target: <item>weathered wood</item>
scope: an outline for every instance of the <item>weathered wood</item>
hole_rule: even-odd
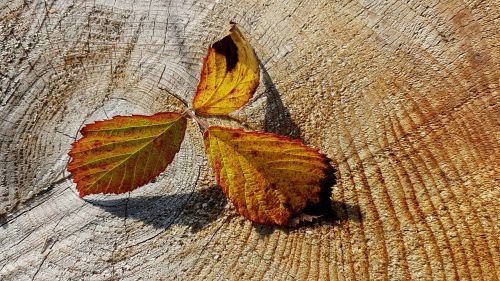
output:
[[[329,280],[377,279],[497,280],[500,266],[498,162],[499,156],[498,92],[500,75],[498,5],[496,1],[293,1],[65,1],[3,1],[0,5],[0,250],[0,280],[68,280],[135,279]],[[235,115],[252,127],[299,137],[329,155],[338,171],[333,196],[340,223],[323,221],[293,230],[256,226],[238,216],[217,188],[206,163],[198,128],[190,124],[184,144],[172,165],[153,183],[126,195],[79,198],[65,168],[68,160],[67,151],[82,124],[120,114],[150,114],[165,110],[180,110],[183,106],[172,94],[188,100],[192,99],[207,46],[222,35],[229,19],[239,23],[262,63],[262,80],[252,103]]]

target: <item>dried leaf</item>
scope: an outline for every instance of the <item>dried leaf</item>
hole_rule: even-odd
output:
[[[321,215],[315,215],[303,214],[299,214],[299,215],[292,217],[289,221],[288,225],[294,227],[298,226],[301,222],[312,222],[322,217]]]
[[[130,191],[147,183],[160,174],[172,161],[175,155],[179,151],[181,143],[184,137],[186,126],[186,119],[179,113],[166,112],[148,116],[139,115],[129,116],[116,116],[109,120],[99,121],[85,126],[81,131],[83,137],[73,144],[69,154],[72,159],[67,168],[72,174],[81,197],[89,194],[104,193],[122,193]]]
[[[253,95],[259,83],[259,66],[254,52],[249,43],[245,40],[235,24],[232,24],[229,35],[218,41],[211,46],[208,51],[208,55],[204,58],[202,71],[196,94],[193,101],[193,108],[198,115],[227,115],[245,105]]]
[[[262,224],[269,224],[286,225],[290,217],[301,212],[308,202],[313,203],[319,203],[320,185],[329,171],[328,159],[317,150],[306,146],[299,141],[286,138],[275,134],[259,132],[247,132],[243,130],[212,126],[205,132],[204,139],[209,162],[214,172],[218,183],[239,213],[254,222]]]

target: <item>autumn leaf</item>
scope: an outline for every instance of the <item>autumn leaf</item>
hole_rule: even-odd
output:
[[[323,180],[328,177],[329,169],[328,159],[317,150],[309,147],[297,140],[292,140],[275,134],[259,132],[247,132],[240,129],[236,129],[212,126],[205,132],[204,140],[209,162],[215,174],[216,180],[239,213],[254,222],[262,224],[269,224],[286,225],[293,214],[298,214],[306,207],[307,203],[319,203],[320,187]]]
[[[241,130],[208,125],[195,115],[214,116],[224,116],[244,106],[250,99],[258,86],[260,71],[255,53],[233,22],[229,34],[211,46],[204,60],[201,76],[193,101],[193,105],[182,113],[166,112],[148,116],[139,115],[121,116],[87,125],[81,131],[83,137],[74,143],[68,154],[72,159],[68,166],[81,197],[91,194],[104,193],[125,193],[146,184],[165,170],[179,150],[186,130],[186,117],[190,117],[205,129],[204,140],[209,162],[219,185],[240,214],[254,222],[262,224],[295,225],[303,221],[310,222],[331,212],[331,187],[335,179],[328,159],[316,149],[308,147],[301,142],[274,134],[261,132],[249,132]]]
[[[238,109],[247,103],[257,88],[259,81],[259,66],[254,52],[251,46],[244,38],[234,23],[231,24],[230,34],[213,44],[208,51],[208,55],[204,58],[202,72],[195,96],[193,100],[193,108],[198,115],[226,115]]]
[[[184,137],[186,126],[186,120],[181,113],[164,112],[149,116],[138,115],[128,116],[116,116],[109,120],[99,121],[85,126],[81,131],[83,137],[73,144],[68,154],[73,158],[67,168],[72,174],[78,190],[81,197],[89,194],[104,193],[122,193],[130,191],[147,183],[160,174],[172,161],[175,155],[179,151],[181,143]]]

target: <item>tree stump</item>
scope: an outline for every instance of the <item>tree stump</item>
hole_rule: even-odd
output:
[[[499,84],[500,77],[498,4],[493,1],[320,1],[206,1],[101,1],[4,1],[0,6],[0,280],[156,280],[368,280],[497,280],[500,266],[499,227]],[[128,194],[79,198],[67,169],[69,147],[83,124],[117,115],[146,114],[183,109],[177,97],[191,101],[208,45],[224,35],[229,21],[236,21],[261,62],[261,83],[251,103],[234,115],[250,127],[296,137],[326,153],[334,162],[337,180],[331,196],[338,221],[321,220],[294,229],[254,225],[237,214],[216,185],[207,163],[198,127],[190,123],[182,149],[167,170],[152,183]]]

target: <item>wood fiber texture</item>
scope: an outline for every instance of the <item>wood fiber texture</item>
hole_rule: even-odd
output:
[[[322,0],[300,1],[206,1],[109,1],[16,0],[0,2],[0,280],[226,280],[498,280],[500,264],[499,219],[499,82],[500,78],[498,4],[494,1],[338,1]],[[207,47],[226,34],[228,21],[234,21],[255,50],[261,67],[261,82],[248,106],[232,114],[250,127],[302,139],[306,144],[316,147],[333,160],[337,178],[332,197],[339,221],[324,220],[297,228],[279,228],[254,225],[236,213],[217,186],[207,162],[199,129],[189,122],[183,143],[173,162],[154,182],[127,194],[114,196],[94,195],[80,199],[66,169],[69,159],[67,153],[83,124],[117,115],[148,114],[185,109],[174,95],[190,101],[194,95]],[[237,127],[237,122],[208,120],[213,124]]]

